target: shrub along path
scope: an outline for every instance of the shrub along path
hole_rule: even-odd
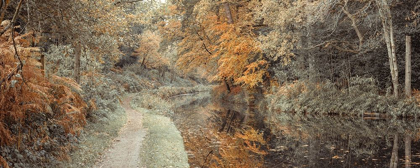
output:
[[[123,100],[123,105],[122,105],[126,112],[127,116],[127,122],[121,129],[118,135],[114,140],[113,144],[110,149],[106,152],[99,162],[96,163],[94,167],[97,168],[101,168],[110,167],[108,168],[126,167],[131,168],[140,167],[140,159],[139,155],[143,139],[146,134],[146,130],[142,126],[142,119],[143,117],[141,113],[131,108],[130,103],[133,96],[126,96]]]

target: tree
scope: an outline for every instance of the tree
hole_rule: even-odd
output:
[[[391,152],[390,168],[397,168],[398,166],[398,133],[395,133],[394,138],[393,145],[392,154]]]
[[[161,55],[158,51],[160,47],[161,38],[157,33],[149,31],[147,31],[141,35],[141,39],[139,43],[140,47],[135,51],[134,55],[140,57],[139,61],[141,62],[141,66],[143,67],[152,68],[160,68],[164,66],[168,66],[169,65],[169,61],[165,58],[161,56]]]
[[[187,22],[183,22],[183,27],[188,27],[183,39],[179,44],[180,45],[178,65],[182,68],[189,70],[192,67],[205,67],[211,75],[211,80],[224,82],[229,90],[231,84],[242,84],[248,87],[255,87],[264,82],[264,78],[268,77],[267,68],[267,63],[263,57],[254,33],[254,24],[252,16],[252,9],[259,3],[255,2],[241,1],[233,3],[229,1],[223,2],[219,2],[202,0],[195,4],[194,13],[190,16],[195,18]]]
[[[403,28],[406,21],[400,17],[394,17],[410,13],[410,19],[415,18],[406,6],[415,6],[416,2],[413,1],[389,4],[384,1],[363,0],[353,1],[344,0],[334,1],[319,0],[315,1],[284,1],[264,0],[261,5],[255,9],[255,18],[262,21],[268,28],[261,28],[258,36],[263,54],[269,58],[270,70],[280,74],[288,74],[287,78],[293,80],[317,76],[322,82],[327,80],[337,83],[337,87],[342,88],[350,87],[352,76],[374,77],[379,80],[380,87],[388,87],[387,77],[391,76],[390,83],[394,86],[393,94],[398,97],[398,74],[397,55],[402,54],[397,52],[401,46],[401,40],[393,37],[407,31]],[[277,63],[276,58],[286,58],[292,64],[282,65]],[[384,73],[385,60],[390,63],[388,74]],[[383,51],[387,51],[388,58],[381,57]],[[391,8],[396,11],[391,13]],[[376,28],[382,28],[381,32]],[[395,32],[395,28],[401,29]],[[384,40],[386,45],[382,44]]]
[[[36,0],[32,1],[28,1],[27,8],[23,8],[21,19],[28,22],[24,24],[26,30],[32,30],[37,32],[37,36],[42,36],[46,38],[39,44],[37,42],[33,45],[41,45],[47,52],[56,52],[50,50],[52,44],[58,46],[71,45],[70,50],[75,50],[67,57],[71,57],[73,63],[71,67],[68,67],[73,73],[69,75],[75,79],[83,78],[77,74],[86,74],[85,71],[107,71],[116,63],[123,53],[119,50],[120,46],[127,46],[133,48],[138,48],[139,36],[133,33],[135,27],[145,20],[144,14],[142,10],[133,9],[133,6],[144,6],[145,2],[137,1],[119,1],[118,5],[115,2],[106,0],[92,1],[79,0],[75,1],[45,0]],[[48,58],[49,54],[47,54],[46,60],[53,60],[56,58]],[[77,62],[80,62],[81,67],[78,66]],[[51,69],[46,69],[47,73]]]
[[[74,77],[77,83],[80,84],[80,60],[82,52],[81,53],[82,48],[81,50],[81,45],[80,43],[75,45],[75,56],[74,75],[76,77]]]
[[[406,134],[404,138],[405,150],[405,159],[404,157],[405,163],[405,168],[410,168],[411,166],[411,138],[412,140],[411,135],[407,134]]]
[[[405,70],[405,93],[407,97],[411,97],[411,51],[412,53],[411,44],[411,36],[406,36],[406,52],[405,65],[406,63]]]
[[[59,135],[59,136],[77,135],[86,123],[86,119],[87,105],[81,95],[81,91],[80,86],[71,79],[52,75],[49,80],[44,77],[41,69],[42,65],[36,58],[41,56],[41,48],[31,46],[31,40],[40,40],[34,36],[34,32],[29,32],[25,34],[19,34],[16,30],[15,22],[18,12],[16,12],[8,28],[1,26],[6,32],[0,36],[0,49],[2,56],[0,59],[0,81],[0,145],[2,149],[5,146],[15,146],[17,150],[21,150],[23,145],[38,141],[42,141],[52,144],[58,139],[55,135],[49,133],[49,126],[54,125],[58,125],[65,135]],[[53,149],[54,152],[61,153],[65,151],[64,143],[60,143],[59,149]],[[0,160],[2,167],[9,167],[1,155]],[[21,0],[16,11],[17,11],[24,0]],[[33,132],[26,135],[23,130]],[[43,145],[34,144],[38,149]],[[46,121],[41,125],[38,124],[43,121]]]
[[[376,0],[377,5],[379,10],[380,17],[382,21],[382,24],[384,33],[383,34],[387,48],[390,68],[392,80],[393,87],[394,91],[393,92],[395,97],[398,97],[399,93],[398,88],[399,90],[398,77],[398,68],[396,54],[396,49],[394,35],[394,29],[393,25],[391,12],[390,7],[387,1],[388,0]]]
[[[257,1],[221,1],[197,0],[195,1],[178,1],[176,9],[180,11],[181,29],[184,33],[180,36],[178,66],[188,71],[198,67],[204,67],[210,75],[211,79],[230,84],[242,84],[248,86],[258,86],[274,77],[283,82],[311,78],[313,83],[332,82],[340,89],[349,89],[354,81],[350,81],[356,76],[377,79],[380,88],[393,88],[392,93],[398,97],[399,92],[398,55],[402,55],[402,40],[394,37],[410,33],[404,26],[407,21],[400,19],[401,15],[406,16],[415,24],[418,17],[418,1],[406,1],[399,3],[382,0],[359,0],[355,1],[343,0],[332,1],[326,0],[308,0],[286,1],[267,0]],[[246,50],[235,50],[244,52],[232,52],[239,46]],[[411,34],[418,29],[410,29]],[[407,11],[407,6],[414,7]],[[389,64],[389,69],[383,66]]]

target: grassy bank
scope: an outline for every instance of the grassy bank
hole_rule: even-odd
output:
[[[75,150],[70,154],[71,158],[69,162],[64,162],[58,167],[90,167],[94,165],[101,155],[103,155],[105,150],[110,147],[113,138],[117,137],[120,129],[126,122],[126,114],[124,110],[119,105],[118,109],[108,114],[111,114],[106,117],[102,118],[100,122],[92,123],[88,124],[79,138],[79,142],[75,148]]]
[[[142,147],[140,156],[143,164],[147,167],[153,168],[168,167],[187,168],[189,167],[187,154],[183,143],[183,139],[181,135],[170,118],[161,115],[151,114],[149,110],[142,109],[144,118],[143,119],[143,125],[147,130],[147,134],[144,140]]]
[[[399,117],[416,116],[420,111],[417,101],[413,98],[407,99],[399,99],[386,94],[380,94],[379,88],[375,85],[375,81],[369,78],[358,78],[352,80],[349,88],[341,89],[337,88],[334,83],[326,82],[315,84],[308,84],[308,82],[301,81],[285,84],[271,94],[267,95],[264,101],[259,105],[262,107],[267,107],[267,110],[270,115],[274,115],[280,112],[291,112],[305,114],[325,114],[359,116],[363,116],[364,114],[373,113],[387,116],[388,117]]]
[[[170,99],[177,95],[188,94],[198,92],[209,91],[212,87],[202,86],[199,85],[194,87],[164,87],[154,90],[141,92],[137,94],[131,103],[133,108],[143,113],[143,125],[147,130],[147,134],[143,142],[142,149],[140,156],[143,164],[142,166],[149,167],[189,167],[187,154],[185,150],[183,139],[180,132],[179,132],[170,118],[174,113],[172,109],[177,104],[173,104]]]

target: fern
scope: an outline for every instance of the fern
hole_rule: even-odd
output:
[[[6,31],[0,38],[0,51],[3,56],[0,60],[1,64],[0,69],[0,143],[1,146],[16,144],[18,148],[25,143],[34,143],[32,142],[23,142],[30,140],[38,140],[53,141],[53,139],[48,137],[44,126],[33,123],[27,123],[27,121],[37,120],[37,118],[30,118],[37,114],[44,114],[50,118],[52,122],[48,124],[63,126],[66,133],[77,135],[86,123],[85,119],[87,108],[87,104],[83,101],[80,86],[70,79],[52,75],[50,81],[43,76],[43,69],[41,69],[41,64],[37,59],[40,55],[40,49],[35,47],[30,47],[27,38],[34,38],[32,32],[14,37],[17,45],[13,47],[12,38],[5,38],[9,35]],[[24,64],[22,69],[16,69],[16,65],[20,62],[14,54],[14,47],[17,47],[17,52]],[[22,135],[21,129],[30,130],[38,130],[28,135]],[[0,156],[0,163],[6,168],[4,159]],[[63,147],[61,153],[66,155],[67,148]],[[17,126],[19,128],[18,132],[10,130]],[[29,136],[30,138],[23,139],[22,136]]]
[[[1,156],[0,157],[0,166],[4,168],[9,168],[9,167],[6,160]]]

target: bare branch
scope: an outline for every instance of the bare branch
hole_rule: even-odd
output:
[[[14,15],[10,25],[12,25],[13,29],[12,30],[12,34],[11,32],[12,36],[13,46],[15,51],[15,55],[19,61],[20,65],[20,71],[23,67],[23,65],[22,61],[19,56],[18,53],[16,46],[14,31],[14,27],[18,13],[19,13],[21,6],[24,0],[20,0],[20,1],[17,7]]]
[[[370,2],[364,6],[364,7],[354,14],[351,14],[347,9],[347,3],[348,1],[346,0],[344,5],[342,7],[342,11],[349,17],[352,22],[352,26],[356,32],[357,35],[359,39],[359,50],[361,50],[363,43],[364,38],[357,25],[357,20],[355,16],[359,13],[365,10],[370,6]]]
[[[200,36],[198,32],[196,32],[196,33],[200,39],[203,43],[203,46],[206,51],[211,55],[213,54],[210,52],[205,44],[204,39]]]
[[[12,28],[12,33],[11,31],[12,37],[13,45],[15,52],[15,57],[19,60],[19,64],[13,71],[8,74],[6,78],[2,79],[0,82],[0,86],[6,81],[10,80],[13,76],[23,69],[23,63],[18,54],[18,53],[15,40],[14,30]],[[9,27],[14,27],[15,22],[20,9],[22,4],[24,0],[20,0],[20,1],[17,7],[11,23],[10,22]],[[21,73],[22,79],[24,79],[22,74]]]
[[[119,1],[114,3],[115,7],[117,5],[119,5],[127,3],[131,3],[140,2],[144,0],[132,0],[130,1]]]
[[[327,41],[311,46],[310,46],[306,48],[302,48],[302,50],[309,50],[320,47],[327,48],[325,47],[331,46],[338,50],[345,52],[355,53],[354,54],[360,53],[361,50],[360,49],[356,50],[347,48],[344,48],[336,44],[340,44],[347,43],[347,44],[350,42],[345,41],[329,40],[331,41]]]

